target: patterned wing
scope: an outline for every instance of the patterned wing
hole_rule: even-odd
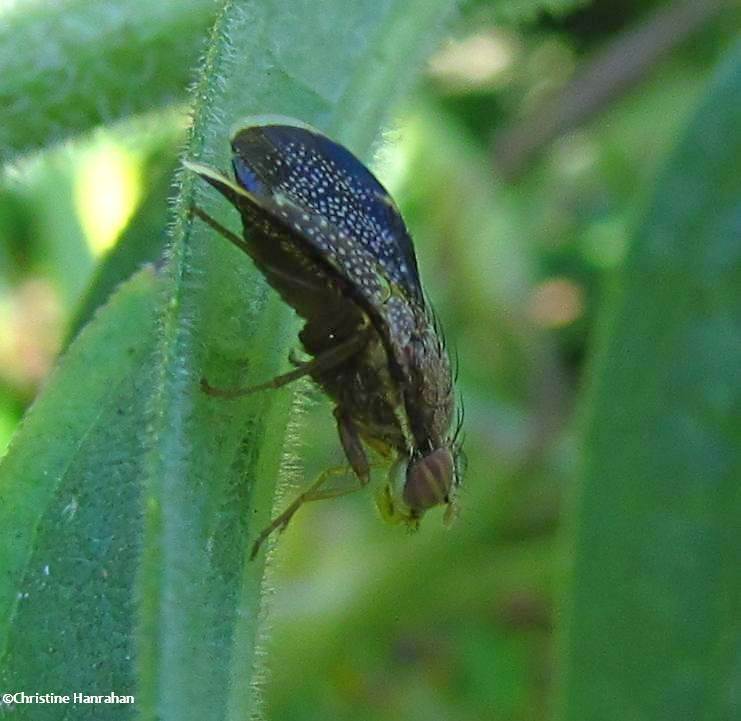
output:
[[[424,303],[412,241],[399,212],[386,190],[365,166],[345,148],[307,127],[282,124],[248,126],[238,131],[232,141],[234,170],[238,182],[261,202],[263,208],[275,204],[275,210],[308,243],[314,245],[319,254],[363,293],[373,306],[389,297],[389,287],[412,303],[422,307]]]

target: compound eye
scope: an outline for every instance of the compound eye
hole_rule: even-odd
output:
[[[447,503],[455,474],[453,456],[448,448],[440,448],[410,464],[407,469],[406,482],[403,491],[403,500],[410,509],[418,511],[424,511],[437,505]]]

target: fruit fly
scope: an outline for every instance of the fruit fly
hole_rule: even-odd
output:
[[[340,443],[356,481],[352,486],[333,488],[326,482],[341,469],[327,470],[256,538],[252,557],[272,530],[283,529],[303,503],[342,495],[361,488],[370,481],[369,449],[389,468],[385,484],[376,499],[384,519],[416,528],[425,511],[439,505],[447,505],[446,518],[451,518],[460,477],[462,411],[456,412],[453,372],[440,327],[422,289],[413,244],[397,206],[379,181],[350,151],[309,126],[288,118],[268,116],[247,121],[231,138],[234,180],[207,166],[189,161],[184,164],[222,194],[241,215],[244,235],[236,235],[196,206],[194,213],[249,256],[268,282],[305,322],[298,338],[310,360],[303,362],[292,359],[294,370],[250,388],[216,389],[203,380],[203,389],[212,396],[232,398],[270,388],[277,388],[308,375],[333,402]]]

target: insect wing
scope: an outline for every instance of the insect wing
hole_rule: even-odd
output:
[[[236,180],[248,191],[264,201],[270,198],[280,206],[279,212],[308,243],[315,245],[319,253],[363,292],[364,286],[371,292],[366,300],[377,304],[376,285],[392,285],[412,302],[423,305],[423,299],[412,241],[397,208],[384,188],[366,167],[346,149],[322,135],[304,127],[285,125],[259,125],[241,129],[232,140]]]

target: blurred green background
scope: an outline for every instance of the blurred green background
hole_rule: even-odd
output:
[[[372,166],[397,200],[412,231],[425,283],[460,363],[459,390],[465,402],[468,467],[458,522],[448,530],[433,513],[413,536],[380,523],[369,492],[304,508],[281,538],[275,574],[266,717],[273,720],[375,719],[536,721],[552,714],[558,666],[559,595],[572,561],[564,550],[562,520],[583,462],[581,420],[587,376],[612,298],[621,292],[621,272],[668,157],[681,140],[717,66],[737,33],[737,15],[716,4],[627,0],[540,4],[477,1],[465,3],[450,25],[445,42],[434,51],[417,87],[394,111]],[[104,298],[100,291],[125,278],[144,261],[157,261],[165,242],[172,175],[185,134],[185,94],[165,107],[86,132],[37,151],[6,155],[0,189],[0,448],[4,448],[64,346]],[[298,441],[305,478],[342,460],[328,402],[306,384],[306,418]]]

